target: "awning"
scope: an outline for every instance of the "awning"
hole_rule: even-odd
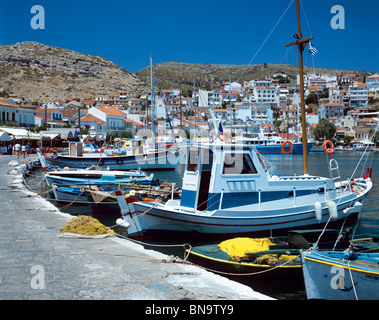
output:
[[[8,134],[12,135],[17,138],[18,137],[23,137],[28,135],[28,130],[24,129],[10,128],[0,128],[0,130],[7,133]]]
[[[43,138],[50,138],[52,140],[60,135],[61,134],[57,133],[59,134],[53,133],[48,134],[50,133],[46,133],[42,134]]]
[[[11,139],[7,133],[5,132],[0,132],[0,141],[11,141]]]

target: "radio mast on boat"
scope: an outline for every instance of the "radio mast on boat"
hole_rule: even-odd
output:
[[[304,89],[303,74],[303,60],[302,53],[307,44],[314,37],[302,38],[300,16],[300,11],[299,0],[297,0],[296,4],[297,14],[297,26],[298,32],[293,36],[298,40],[284,45],[286,47],[294,45],[298,45],[299,59],[299,69],[300,87],[301,109],[302,134],[303,152],[303,158],[304,174],[307,175],[308,173],[308,161],[307,138],[306,122],[305,111]]]

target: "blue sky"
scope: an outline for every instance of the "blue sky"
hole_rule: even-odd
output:
[[[149,65],[149,58],[152,54],[156,63],[169,61],[195,63],[230,64],[248,64],[292,0],[273,0],[269,1],[241,0],[230,1],[220,0],[194,0],[188,1],[154,0],[123,1],[85,0],[81,1],[65,0],[2,0],[0,7],[0,44],[10,44],[22,41],[34,41],[107,58],[131,72],[135,72]],[[341,69],[353,69],[379,72],[379,26],[377,19],[379,8],[379,0],[301,0],[306,16],[302,10],[302,29],[303,37],[314,36],[313,44],[319,49],[312,62],[311,55],[305,50],[304,59],[305,65]],[[297,64],[298,60],[296,48],[287,51],[283,44],[294,41],[292,35],[297,32],[295,0],[285,15],[252,62],[254,64],[263,62]],[[34,15],[30,12],[33,5],[42,5],[45,10],[45,30],[33,30],[30,23]],[[330,12],[333,5],[341,5],[345,12],[345,29],[333,29],[329,23],[335,14]]]

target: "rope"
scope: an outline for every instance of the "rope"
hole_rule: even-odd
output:
[[[125,239],[144,246],[163,247],[163,248],[176,247],[184,247],[184,258],[182,259],[178,257],[170,256],[169,255],[169,259],[161,259],[163,260],[158,259],[148,258],[141,256],[126,254],[118,254],[103,252],[100,253],[121,256],[125,256],[138,257],[140,258],[154,260],[154,261],[159,260],[164,263],[180,263],[196,265],[188,261],[187,260],[192,250],[192,246],[188,243],[182,244],[174,244],[170,245],[156,244],[148,243],[127,237],[122,235],[118,233],[114,233],[118,236]],[[236,276],[248,276],[265,273],[274,270],[290,263],[301,256],[297,255],[291,259],[279,265],[265,270],[249,273],[233,273],[225,272],[213,269],[198,265],[197,266],[205,270],[216,273],[225,275]],[[189,247],[187,251],[185,250]],[[98,250],[102,251],[102,249]]]
[[[264,45],[275,29],[290,7],[294,1],[295,0],[292,0],[284,12],[279,19],[270,32],[257,51],[247,66],[249,66],[253,61]],[[242,77],[245,73],[247,69],[247,67],[245,70],[240,76],[237,80],[238,83]]]
[[[351,281],[354,292],[354,294],[357,301],[358,299],[358,298],[354,283],[354,282],[351,271],[350,264],[350,259],[347,264],[348,264],[348,267]]]

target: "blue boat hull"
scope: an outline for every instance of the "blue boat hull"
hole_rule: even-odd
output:
[[[282,154],[281,148],[281,144],[273,145],[268,144],[270,145],[255,145],[258,151],[262,154]],[[293,143],[293,148],[291,153],[294,154],[303,154],[303,147],[302,143]],[[308,144],[307,142],[307,147],[308,153],[310,152],[314,144],[313,142],[309,142]]]
[[[350,259],[349,253],[332,251],[322,252],[315,251],[313,252],[302,252],[302,264],[307,297],[309,299],[344,300],[375,300],[379,299],[379,253],[353,253]]]
[[[59,155],[51,157],[44,155],[47,164],[53,166],[76,168],[86,168],[92,165],[96,165],[102,167],[108,167],[112,170],[173,170],[177,168],[183,159],[184,155],[182,151],[173,152],[169,150],[164,151],[159,151],[146,154],[134,155],[106,156],[79,156],[77,157],[65,155]]]

